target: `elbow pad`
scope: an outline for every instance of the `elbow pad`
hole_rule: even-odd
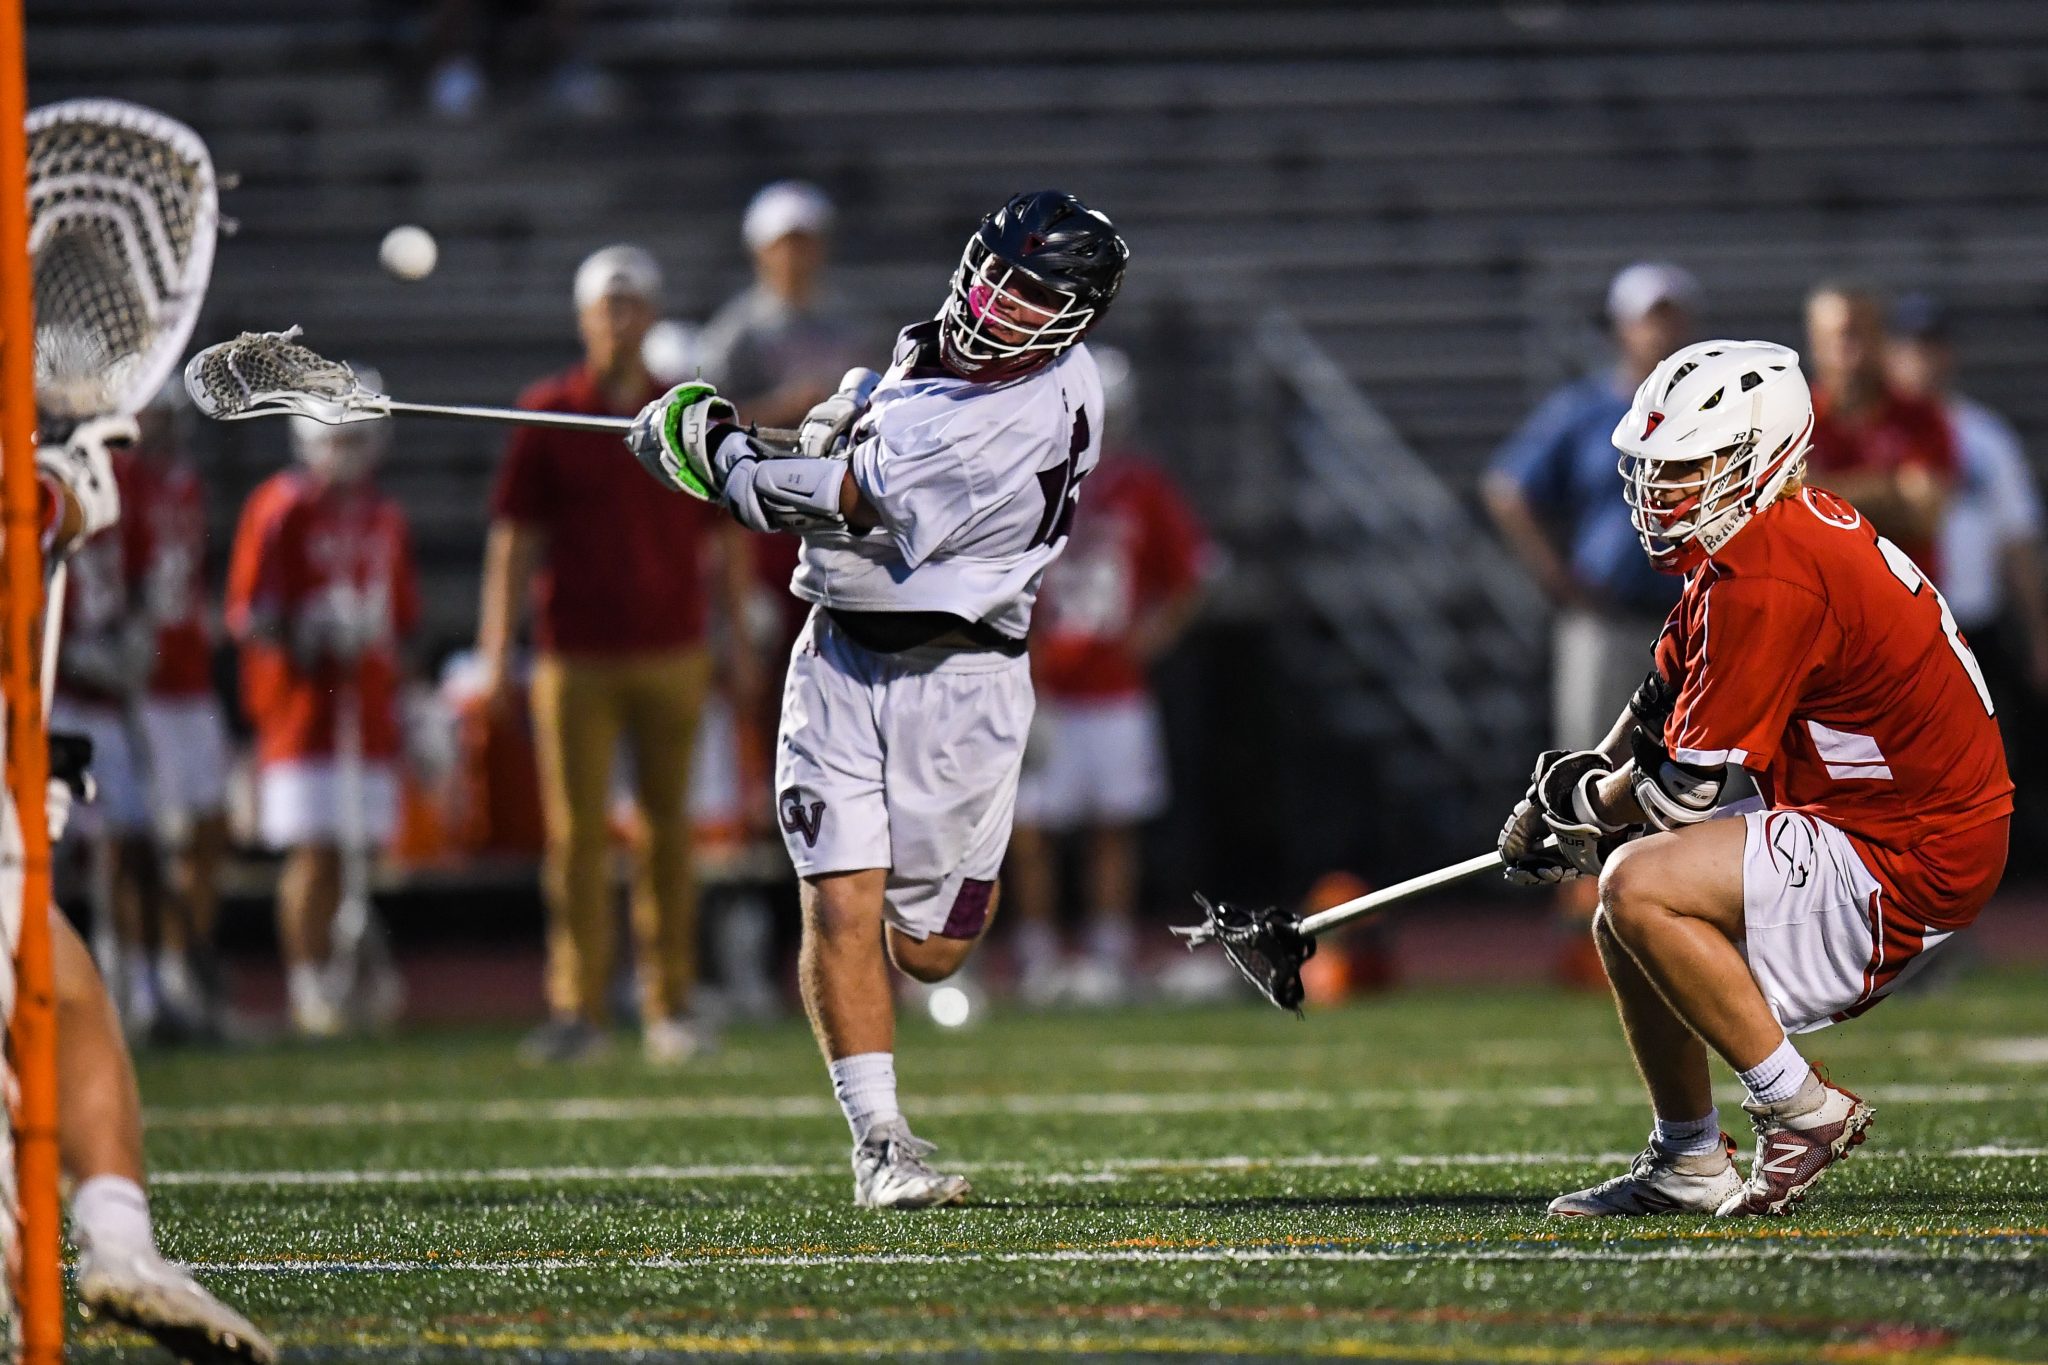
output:
[[[1630,737],[1635,770],[1633,792],[1652,827],[1669,831],[1710,819],[1717,808],[1726,780],[1725,764],[1708,770],[1672,761],[1662,743],[1638,725]]]
[[[845,530],[846,524],[840,509],[841,489],[848,467],[843,461],[796,458],[763,458],[749,455],[733,462],[723,486],[722,498],[726,507],[743,526],[756,531],[790,531]]]

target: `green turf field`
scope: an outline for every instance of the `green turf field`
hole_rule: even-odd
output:
[[[1540,1216],[1550,1195],[1620,1169],[1648,1123],[1604,1003],[1546,993],[1413,993],[1299,1021],[1265,1009],[996,1018],[959,1033],[911,1025],[898,1051],[908,1113],[978,1185],[972,1207],[921,1214],[863,1214],[851,1208],[846,1135],[802,1026],[733,1034],[721,1054],[684,1073],[652,1073],[632,1058],[566,1072],[521,1069],[509,1035],[437,1035],[392,1044],[156,1057],[143,1064],[159,1219],[168,1253],[191,1262],[306,1359],[614,1359],[766,1353],[883,1359],[1335,1357],[1435,1361],[1915,1361],[2048,1357],[2048,977],[1980,976],[1817,1036],[1810,1051],[1878,1107],[1873,1139],[1791,1220],[1724,1224],[1685,1218],[1558,1226]],[[125,1348],[130,1339],[87,1328],[82,1345]]]

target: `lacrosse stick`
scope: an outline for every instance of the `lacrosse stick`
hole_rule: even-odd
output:
[[[1271,1004],[1300,1014],[1304,995],[1301,968],[1315,952],[1318,937],[1339,927],[1376,914],[1410,898],[1502,867],[1498,852],[1489,852],[1366,894],[1304,918],[1273,907],[1251,908],[1209,900],[1198,892],[1195,898],[1205,917],[1201,924],[1171,927],[1191,950],[1211,942],[1219,944],[1232,964]]]
[[[186,389],[201,412],[212,419],[230,421],[275,415],[299,415],[332,425],[406,414],[583,431],[626,433],[634,418],[485,407],[424,404],[399,401],[365,386],[347,364],[327,359],[297,342],[302,330],[294,327],[282,332],[250,333],[204,349],[194,355],[184,371]],[[798,433],[789,429],[759,429],[752,435],[769,445],[795,450]]]

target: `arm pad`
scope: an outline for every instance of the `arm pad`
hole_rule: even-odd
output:
[[[750,455],[733,462],[723,485],[723,502],[739,523],[752,530],[805,532],[846,527],[840,508],[842,483],[849,470],[845,462],[802,458],[761,458]]]
[[[1634,793],[1651,825],[1666,832],[1703,821],[1713,816],[1726,781],[1725,765],[1708,770],[1673,761],[1661,743],[1639,726],[1632,731],[1631,742],[1636,771],[1633,784]]]

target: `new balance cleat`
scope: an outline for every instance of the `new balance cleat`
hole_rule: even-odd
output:
[[[204,1365],[269,1365],[277,1359],[276,1347],[241,1314],[218,1300],[180,1267],[149,1250],[107,1253],[88,1248],[81,1250],[78,1261],[77,1290],[82,1312],[133,1328],[149,1336],[179,1360]]]
[[[925,1160],[935,1149],[934,1144],[914,1136],[900,1119],[874,1128],[853,1151],[856,1206],[873,1209],[918,1209],[962,1203],[972,1188],[964,1176],[937,1172]]]
[[[1781,1214],[1796,1206],[1828,1167],[1846,1158],[1864,1140],[1875,1111],[1855,1094],[1828,1083],[1815,1071],[1799,1095],[1788,1101],[1762,1106],[1746,1105],[1759,1140],[1748,1181],[1718,1208],[1719,1216],[1729,1217]]]
[[[1723,1132],[1720,1147],[1705,1154],[1682,1155],[1668,1151],[1653,1140],[1634,1160],[1628,1172],[1585,1190],[1559,1195],[1546,1209],[1549,1215],[1564,1217],[1636,1216],[1666,1214],[1714,1214],[1726,1201],[1742,1192],[1742,1181],[1734,1163],[1735,1143]]]

